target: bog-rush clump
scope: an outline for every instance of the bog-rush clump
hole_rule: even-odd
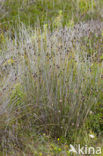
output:
[[[22,24],[18,35],[17,32],[12,40],[9,34],[0,52],[0,117],[0,127],[1,125],[0,139],[2,143],[2,147],[9,146],[8,142],[15,143],[21,146],[22,142],[20,135],[21,131],[24,132],[27,130],[32,131],[35,129],[38,133],[45,133],[57,138],[61,136],[69,137],[72,132],[74,133],[84,126],[89,114],[91,110],[98,102],[100,94],[97,93],[102,91],[101,85],[103,85],[101,75],[103,75],[103,64],[101,58],[103,47],[101,46],[103,42],[102,31],[103,27],[103,23],[99,23],[98,21],[90,21],[87,23],[82,23],[78,24],[71,28],[61,28],[52,32],[47,28],[43,30],[36,28],[35,30],[27,29]],[[95,35],[95,44],[91,42]]]

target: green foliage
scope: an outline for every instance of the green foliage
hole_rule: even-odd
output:
[[[91,10],[93,11],[94,8],[95,10],[96,4],[94,0],[80,0],[79,3],[79,7],[82,15],[83,14],[84,14]]]
[[[64,26],[71,20],[73,19],[74,23],[78,22],[80,20],[85,20],[93,18],[96,19],[101,18],[98,10],[98,6],[99,7],[103,6],[99,4],[103,3],[99,0],[97,2],[93,0],[88,1],[84,0],[80,0],[78,3],[78,0],[63,0],[65,1],[59,0],[39,0],[33,1],[33,2],[29,0],[25,1],[19,0],[6,0],[3,7],[4,9],[7,13],[4,17],[0,19],[1,26],[3,30],[12,29],[13,29],[14,26],[17,30],[17,23],[19,23],[21,21],[28,26],[42,26],[46,23],[50,25],[52,30],[54,26],[54,22],[57,25],[55,22],[57,22],[56,20],[60,14],[61,11],[62,13],[62,18],[63,16],[61,23]],[[1,11],[1,16],[3,16],[2,13]]]
[[[98,134],[96,135],[103,135],[103,104],[102,106],[103,100],[103,94],[99,91],[101,90],[101,86],[103,86],[103,84],[102,80],[99,82],[100,86],[99,90],[97,92],[96,96],[98,96],[98,100],[97,103],[92,109],[89,116],[89,121],[88,122],[89,126],[92,130],[93,131],[96,133]]]
[[[13,106],[20,108],[18,107],[21,106],[23,101],[22,100],[24,96],[21,84],[19,83],[14,86],[16,88],[12,91],[11,95],[11,99],[10,103],[12,104],[14,100],[15,102],[15,99],[17,99]]]

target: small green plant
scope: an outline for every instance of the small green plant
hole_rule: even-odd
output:
[[[85,14],[89,11],[94,9],[96,6],[95,1],[93,0],[81,0],[79,1],[79,5],[81,13],[81,14]]]

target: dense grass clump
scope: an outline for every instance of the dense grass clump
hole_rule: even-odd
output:
[[[98,40],[103,41],[102,32],[103,25],[100,22],[99,26],[100,28],[98,32],[98,25],[92,26],[94,21],[90,21],[88,24],[82,23],[70,28],[60,28],[52,33],[45,25],[43,32],[39,27],[34,30],[30,29],[26,29],[24,25],[21,26],[19,34],[15,33],[14,39],[11,39],[9,35],[6,34],[6,38],[4,43],[1,48],[0,56],[0,82],[1,80],[0,89],[0,123],[1,129],[0,133],[1,149],[10,150],[17,148],[22,150],[26,148],[27,146],[25,138],[29,136],[35,138],[34,134],[38,135],[43,134],[53,138],[61,138],[62,141],[66,139],[68,143],[83,143],[81,144],[89,143],[88,136],[91,131],[95,132],[100,135],[102,131],[102,115],[103,111],[101,103],[102,103],[102,92],[103,80],[102,82],[103,69],[101,48],[94,52],[96,47],[91,43],[90,34],[94,36],[96,35],[97,45],[101,43]],[[80,136],[84,135],[85,132],[86,138],[82,142]],[[92,53],[86,45],[88,42],[93,51]],[[78,27],[84,26],[86,28],[78,30]],[[87,34],[85,42],[81,39],[85,38],[85,33]],[[100,120],[98,119],[98,115],[100,116]],[[97,114],[96,108],[99,112]],[[94,124],[94,117],[96,121]]]
[[[103,0],[22,0],[0,0],[0,156],[10,155],[11,156],[23,155],[32,156],[67,156],[76,155],[69,151],[71,143],[75,147],[79,144],[85,146],[95,147],[103,145],[102,136],[103,138],[103,10]],[[101,156],[103,152],[103,148],[102,151]]]

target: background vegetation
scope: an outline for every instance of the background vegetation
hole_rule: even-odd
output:
[[[102,141],[103,133],[103,0],[94,1],[96,0],[38,0],[5,0],[0,2],[0,151],[0,155],[11,155],[15,156],[19,155],[50,156],[63,156],[76,155],[69,152],[70,144],[78,144],[92,146],[103,146],[103,139]],[[93,138],[89,138],[92,134]]]
[[[36,26],[43,26],[44,24],[48,24],[53,28],[54,28],[54,24],[53,26],[56,17],[61,14],[62,15],[61,22],[63,26],[68,25],[70,20],[73,20],[74,22],[75,23],[81,21],[86,21],[92,19],[98,19],[102,20],[102,16],[103,14],[102,10],[103,2],[102,0],[94,1],[96,0],[86,0],[88,1],[82,0],[71,0],[73,1],[67,0],[63,0],[65,1],[59,0],[16,0],[5,0],[1,12],[1,17],[0,22],[2,27],[7,29],[12,28],[17,25],[18,22],[21,21],[27,25],[35,27]]]

